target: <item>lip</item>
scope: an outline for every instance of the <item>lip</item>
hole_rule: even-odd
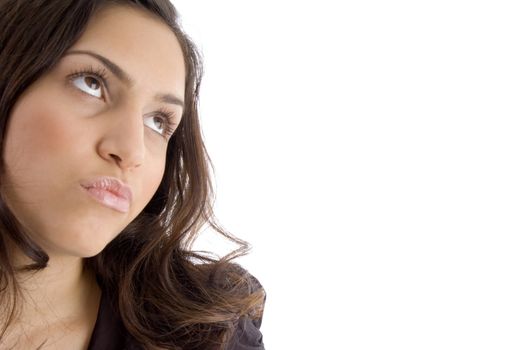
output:
[[[128,212],[133,198],[133,194],[131,188],[118,179],[113,177],[102,176],[81,182],[81,186],[96,200],[100,203],[110,208],[118,211],[122,213]]]

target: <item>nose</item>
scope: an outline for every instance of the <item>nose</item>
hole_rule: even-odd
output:
[[[130,170],[138,167],[144,162],[145,152],[143,119],[138,109],[129,107],[117,110],[100,117],[105,118],[102,129],[101,138],[97,147],[99,155],[107,161],[116,163],[122,170]]]

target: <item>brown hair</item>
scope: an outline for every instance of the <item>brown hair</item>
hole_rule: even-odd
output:
[[[0,152],[3,148],[7,122],[12,108],[23,92],[46,72],[52,69],[65,52],[80,38],[90,17],[102,8],[112,4],[134,6],[155,15],[172,29],[182,48],[186,67],[185,105],[183,117],[168,146],[165,172],[160,186],[143,211],[98,255],[85,259],[85,268],[93,269],[103,288],[114,293],[112,301],[119,313],[128,332],[145,348],[192,349],[221,349],[231,335],[240,317],[260,318],[265,295],[261,285],[231,260],[248,252],[248,244],[230,234],[217,223],[212,210],[213,194],[210,172],[213,168],[202,139],[198,116],[198,100],[202,69],[200,54],[193,43],[180,27],[177,12],[168,0],[71,0],[55,1],[33,0],[0,0],[0,115]],[[35,244],[6,205],[0,192],[0,295],[9,305],[3,314],[10,315],[0,334],[4,334],[17,308],[16,270],[8,258],[7,238],[35,262],[24,269],[37,271],[46,267],[49,256]],[[208,253],[191,251],[191,245],[205,223],[240,247],[223,258],[215,258]],[[0,172],[4,172],[3,157]],[[13,299],[7,300],[8,295],[14,295]]]

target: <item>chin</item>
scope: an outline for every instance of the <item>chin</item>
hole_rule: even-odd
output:
[[[99,236],[98,237],[91,235],[88,237],[78,236],[74,241],[66,242],[60,242],[60,245],[55,243],[55,247],[47,254],[53,255],[52,251],[59,252],[60,255],[64,256],[64,255],[73,257],[82,258],[88,258],[93,257],[97,255],[104,250],[105,247],[110,243],[113,238],[109,237],[107,238]]]
[[[96,249],[93,249],[88,251],[84,251],[82,255],[80,256],[83,258],[89,258],[93,257],[97,255],[103,251],[104,247]]]
[[[69,246],[59,250],[51,250],[45,249],[51,259],[56,254],[63,257],[80,258],[90,258],[95,256],[99,254],[103,250],[105,246],[101,246],[92,244],[88,246],[80,246],[78,245],[74,247]]]

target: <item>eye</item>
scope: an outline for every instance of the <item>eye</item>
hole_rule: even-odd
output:
[[[174,113],[163,109],[153,116],[149,116],[145,118],[145,125],[161,135],[165,136],[167,139],[172,134],[176,127],[175,123],[173,121],[173,117]]]
[[[73,80],[74,84],[82,90],[88,93],[89,94],[99,98],[102,97],[102,89],[101,91],[102,86],[98,81],[98,80],[90,76],[85,76],[87,77],[80,77]],[[80,81],[80,84],[75,83]],[[86,87],[88,88],[83,88]]]
[[[80,71],[74,72],[70,77],[71,83],[80,90],[88,94],[97,98],[101,98],[103,94],[103,87],[105,84],[107,74],[106,74],[105,70],[96,70],[90,67],[88,69]]]

